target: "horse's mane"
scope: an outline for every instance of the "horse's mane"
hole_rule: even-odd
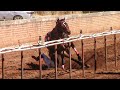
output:
[[[45,37],[45,42],[47,40],[47,41],[51,41],[51,40],[57,40],[62,38],[67,38],[67,37],[70,37],[68,36],[69,32],[70,32],[68,24],[65,22],[65,19],[61,19],[60,21],[59,19],[56,21],[56,26],[53,29],[53,30],[47,33]],[[63,28],[64,26],[65,28]],[[50,38],[48,39],[48,38]],[[68,32],[67,31],[68,31]],[[67,33],[66,32],[67,32]]]

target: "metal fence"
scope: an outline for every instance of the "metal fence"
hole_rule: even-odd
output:
[[[96,42],[96,38],[101,37],[105,38],[104,39],[105,53],[105,61],[106,71],[107,69],[107,49],[106,36],[111,35],[115,36],[114,37],[114,52],[115,62],[115,66],[117,66],[117,60],[116,49],[117,51],[116,46],[116,35],[119,34],[120,34],[120,30],[112,30],[112,27],[111,27],[109,32],[105,32],[93,34],[87,35],[83,35],[81,30],[80,29],[80,34],[75,36],[70,36],[72,37],[57,40],[45,42],[41,42],[41,38],[38,40],[42,43],[37,44],[37,45],[21,46],[13,48],[4,48],[0,49],[0,53],[2,58],[2,79],[6,78],[3,76],[5,75],[4,70],[4,64],[5,58],[4,54],[10,52],[8,53],[18,51],[22,52],[21,53],[21,79],[23,79],[23,71],[24,73],[23,67],[24,69],[23,64],[24,60],[23,53],[25,50],[38,49],[39,51],[39,78],[42,79],[42,70],[41,55],[41,49],[47,47],[55,45],[55,51],[56,49],[55,54],[55,79],[59,78],[58,77],[57,66],[57,45],[60,44],[69,43],[75,41],[81,40],[81,47],[82,45],[81,49],[82,47],[81,53],[82,51],[82,55],[83,69],[82,67],[83,73],[83,77],[85,78],[84,60],[84,45],[85,45],[83,41],[83,40],[91,38],[94,38],[94,64],[95,62],[94,66],[95,64],[94,69],[94,74],[95,74],[97,69],[96,66],[97,57],[96,50],[96,46],[97,46]],[[71,79],[72,77],[71,72],[72,74],[71,58],[71,49],[69,48],[70,53],[69,56],[69,65],[70,69],[69,72],[69,78]]]

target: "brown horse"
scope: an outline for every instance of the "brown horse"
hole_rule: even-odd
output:
[[[71,33],[71,32],[68,25],[65,20],[65,18],[60,20],[59,17],[56,22],[56,26],[55,27],[52,31],[48,32],[46,36],[45,37],[45,41],[49,41],[61,39],[65,38],[69,38],[69,36]],[[58,61],[58,65],[59,65],[59,61],[62,61],[62,67],[64,70],[64,62],[65,64],[64,57],[64,51],[68,52],[66,53],[69,54],[69,44],[67,43],[65,44],[63,44],[57,45]],[[48,47],[49,53],[49,57],[50,55],[51,60],[55,61],[55,46],[52,46]],[[79,53],[75,47],[76,46],[72,43],[74,42],[71,42],[71,46],[74,50],[75,51],[77,56],[78,56],[78,59],[80,63],[79,63],[82,67],[82,61],[80,56]]]

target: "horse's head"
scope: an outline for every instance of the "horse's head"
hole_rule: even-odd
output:
[[[69,35],[71,34],[71,30],[70,32],[69,27],[65,20],[65,18],[60,20],[58,17],[56,24],[57,28],[58,28],[58,32],[63,33],[65,33]]]

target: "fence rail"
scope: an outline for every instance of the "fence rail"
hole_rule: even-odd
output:
[[[35,49],[47,47],[60,44],[67,43],[79,40],[85,39],[98,37],[110,35],[119,34],[120,32],[120,30],[113,30],[109,32],[95,33],[97,34],[83,35],[79,34],[81,35],[71,36],[72,37],[62,39],[50,41],[40,43],[36,45],[28,45],[26,46],[22,45],[18,47],[10,48],[11,47],[7,48],[1,48],[0,50],[0,54],[9,53],[7,52],[21,51],[33,49]]]
[[[120,32],[120,30],[113,30],[109,29],[112,31],[108,32],[105,32],[93,34],[87,35],[82,35],[82,31],[80,31],[80,34],[75,36],[70,36],[72,37],[57,40],[45,42],[41,42],[41,39],[42,38],[38,37],[40,38],[38,42],[39,42],[41,43],[39,43],[35,45],[23,46],[23,45],[18,47],[12,48],[4,48],[0,49],[0,53],[2,56],[2,79],[4,79],[4,53],[12,52],[17,51],[21,51],[21,79],[23,79],[23,76],[24,72],[23,74],[24,68],[23,70],[24,64],[23,55],[23,51],[33,49],[38,49],[39,51],[39,78],[42,79],[42,69],[41,56],[40,58],[41,54],[41,48],[43,48],[55,45],[55,51],[56,49],[55,54],[55,79],[59,78],[58,77],[57,66],[57,45],[60,44],[69,43],[74,41],[81,40],[82,56],[82,60],[83,60],[82,62],[83,66],[82,70],[83,68],[83,77],[85,78],[84,60],[84,44],[83,40],[86,39],[90,38],[94,38],[94,75],[95,75],[97,68],[96,66],[97,62],[96,64],[97,59],[96,48],[97,47],[96,42],[96,38],[99,37],[103,36],[104,40],[105,54],[105,66],[106,70],[108,69],[107,64],[107,49],[106,36],[109,35],[115,35],[113,36],[114,38],[114,51],[115,55],[114,53],[115,59],[115,66],[117,66],[117,60],[116,49],[117,51],[116,46],[116,34],[119,34]],[[72,74],[70,73],[72,73],[71,58],[71,52],[70,52],[69,57],[69,65],[70,69],[69,74],[70,79],[72,78]],[[69,50],[69,51],[71,51],[70,47]]]

